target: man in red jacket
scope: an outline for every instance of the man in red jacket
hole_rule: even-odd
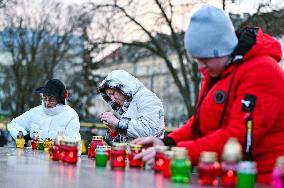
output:
[[[196,108],[196,113],[182,126],[168,135],[162,140],[150,137],[137,139],[132,142],[138,144],[166,145],[171,146],[186,147],[191,160],[194,166],[198,163],[199,156],[202,151],[212,151],[217,152],[220,159],[224,145],[229,138],[234,137],[238,139],[245,151],[246,143],[246,115],[249,113],[252,120],[252,142],[249,152],[246,153],[246,157],[257,163],[257,182],[263,184],[271,184],[271,174],[277,157],[284,154],[284,74],[278,63],[281,59],[282,54],[279,42],[271,36],[264,34],[260,28],[248,28],[239,33],[237,37],[234,31],[233,26],[228,16],[221,10],[209,5],[205,5],[196,12],[191,18],[190,24],[185,34],[185,47],[188,53],[195,58],[203,78],[202,84],[199,97]],[[153,148],[149,148],[142,153],[137,157],[141,157],[149,164],[153,164],[154,160],[155,152]]]

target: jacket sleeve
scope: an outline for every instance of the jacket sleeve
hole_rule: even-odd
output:
[[[161,101],[156,96],[150,95],[147,97],[140,97],[140,99],[132,102],[136,103],[137,109],[137,114],[134,115],[135,118],[128,119],[127,134],[129,136],[133,138],[142,137],[153,136],[158,137],[162,137],[164,132],[165,127],[164,124],[164,112]],[[127,122],[127,118],[123,118],[126,120]],[[121,120],[123,120],[122,116]]]
[[[269,131],[272,126],[275,125],[277,117],[283,105],[283,99],[279,95],[281,87],[278,79],[281,78],[281,71],[275,71],[275,67],[262,65],[260,66],[256,66],[246,69],[238,79],[233,102],[231,108],[227,110],[227,123],[217,130],[199,139],[195,140],[181,141],[177,143],[177,146],[186,147],[193,164],[197,164],[199,156],[201,151],[213,151],[217,152],[220,158],[224,145],[228,138],[233,137],[237,138],[243,146],[245,145],[246,125],[244,117],[245,113],[240,109],[242,108],[241,101],[247,93],[257,97],[253,115],[253,127],[252,146],[252,150],[256,150],[259,142]]]
[[[70,121],[69,121],[64,133],[65,136],[69,139],[76,141],[81,141],[81,137],[79,132],[80,128],[80,124],[78,115],[76,115],[78,114],[74,115]]]
[[[30,111],[28,111],[13,119],[8,125],[8,129],[10,133],[14,140],[17,136],[20,130],[21,131],[22,131],[25,137],[27,135],[30,128]]]

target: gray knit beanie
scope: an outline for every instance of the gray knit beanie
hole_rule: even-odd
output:
[[[229,18],[224,11],[210,5],[205,5],[192,15],[190,23],[187,30],[185,34],[184,43],[187,52],[191,54],[195,58],[210,58],[226,56],[231,54],[235,48],[238,42],[232,23]]]

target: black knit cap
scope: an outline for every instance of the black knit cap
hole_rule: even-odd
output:
[[[46,95],[55,97],[61,104],[65,104],[65,94],[66,88],[65,86],[60,80],[56,79],[52,79],[48,81],[44,87],[40,87],[35,90],[35,92],[44,94]]]

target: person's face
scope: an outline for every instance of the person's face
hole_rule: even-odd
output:
[[[210,58],[198,58],[196,59],[198,66],[198,68],[199,70],[207,72],[210,76],[215,78],[216,77],[220,77],[223,72],[225,68],[225,65],[228,59],[228,56],[224,56],[226,57]]]
[[[108,88],[106,90],[106,94],[111,98],[112,102],[113,102],[117,104],[120,106],[122,106],[124,103],[126,99],[126,96],[122,94],[120,90],[116,89]]]
[[[45,108],[51,108],[55,107],[58,103],[57,99],[55,97],[42,94],[41,93],[41,97]]]

